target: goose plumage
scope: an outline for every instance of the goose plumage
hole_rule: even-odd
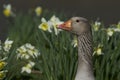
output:
[[[93,68],[93,64],[92,57],[93,51],[92,42],[93,44],[92,35],[91,26],[86,18],[80,17],[72,17],[71,19],[67,21],[62,24],[58,25],[58,28],[68,31],[72,33],[77,36],[78,44],[78,65],[76,74],[75,79],[76,80],[95,80],[95,78],[93,72],[94,74]]]

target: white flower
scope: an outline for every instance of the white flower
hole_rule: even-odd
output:
[[[95,48],[95,52],[94,50],[93,55],[98,54],[96,55],[100,55],[104,54],[102,51],[102,49],[103,45],[99,44],[97,48]]]
[[[13,16],[14,18],[15,15],[12,11],[12,9],[11,4],[6,5],[2,6],[4,7],[3,13],[6,17]]]
[[[109,28],[112,30],[116,32],[120,32],[120,28]]]
[[[101,55],[102,53],[102,49],[100,48],[98,48],[96,52],[98,54],[96,55]]]
[[[95,24],[93,26],[94,31],[98,31],[101,25],[101,22],[95,21]]]
[[[35,64],[35,63],[31,61],[29,63],[22,67],[22,69],[21,73],[25,72],[30,73],[31,73],[32,66],[33,68]]]
[[[73,47],[77,47],[78,45],[77,37],[73,37],[75,38],[72,40],[72,43]]]
[[[6,52],[10,52],[9,51],[13,43],[13,41],[8,39],[6,39],[5,43],[4,41],[4,46],[3,47]]]
[[[120,28],[120,22],[118,22],[117,27],[119,30]]]
[[[100,26],[101,24],[101,22],[95,21],[95,24],[96,26]]]
[[[34,46],[30,45],[32,44],[26,43],[27,44],[23,45],[19,48],[18,48],[16,52],[18,53],[17,56],[17,58],[21,58],[28,59],[31,57],[35,58],[36,57],[41,54],[39,52]]]
[[[110,28],[107,29],[107,34],[108,36],[112,36],[114,32],[114,30]]]
[[[28,50],[27,50],[29,55],[30,55],[35,58],[36,57],[41,54],[39,52],[36,48],[35,50],[35,47],[28,43],[27,42],[26,47]]]
[[[50,21],[52,24],[53,28],[55,32],[55,35],[58,35],[59,32],[63,30],[60,29],[57,29],[57,25],[64,23],[62,21],[61,22],[59,18],[54,15],[50,18],[49,22]]]
[[[25,46],[20,46],[22,47],[18,48],[16,52],[18,53],[17,56],[17,58],[22,58],[29,59],[30,57],[28,53],[27,54],[27,50]]]
[[[54,15],[49,19],[51,20],[46,21],[46,19],[44,18],[41,19],[41,23],[42,22],[39,26],[39,29],[42,29],[43,31],[47,31],[51,33],[52,31],[53,33],[52,29],[53,31],[54,29],[55,35],[58,35],[59,32],[63,30],[59,29],[57,29],[57,25],[64,23],[63,22],[59,20],[59,18]]]
[[[50,18],[50,21],[55,23],[60,22],[59,18],[54,15]]]
[[[9,5],[3,5],[4,8],[10,10],[11,10],[11,4],[7,4]]]
[[[11,5],[9,4],[7,5],[2,6],[4,7],[3,14],[7,17],[11,16],[12,11],[11,10]]]
[[[45,18],[42,18],[41,21],[42,22],[38,27],[38,28],[44,30],[42,31],[47,31],[51,33],[52,32],[51,27],[52,23],[51,25],[51,22],[48,21],[48,23]]]

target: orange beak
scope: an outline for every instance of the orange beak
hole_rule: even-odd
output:
[[[71,24],[71,20],[69,20],[67,21],[62,24],[58,25],[58,28],[61,29],[69,31],[72,29]]]

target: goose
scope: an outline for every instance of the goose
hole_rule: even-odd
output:
[[[93,44],[92,35],[91,26],[86,18],[80,17],[72,17],[71,19],[57,26],[59,29],[62,29],[72,33],[73,34],[77,36],[78,46],[78,63],[77,70],[75,78],[75,80],[95,80],[93,68],[93,63],[92,59],[93,49],[92,42]]]

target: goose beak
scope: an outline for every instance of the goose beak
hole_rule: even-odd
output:
[[[65,30],[70,31],[72,29],[71,24],[71,22],[73,21],[69,20],[67,21],[62,24],[58,25],[58,27],[56,28]]]

